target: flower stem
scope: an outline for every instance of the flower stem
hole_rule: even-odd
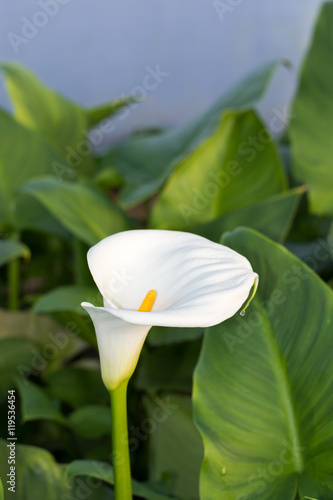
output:
[[[111,406],[111,431],[113,451],[113,460],[115,487],[115,500],[132,500],[132,494],[131,477],[129,453],[128,442],[127,417],[127,386],[128,382],[127,380],[114,390],[110,390]]]

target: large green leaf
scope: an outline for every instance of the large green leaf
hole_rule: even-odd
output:
[[[333,498],[333,366],[331,362],[333,310],[333,293],[325,283],[303,263],[279,245],[251,230],[240,229],[226,235],[223,242],[249,259],[260,280],[258,291],[244,318],[238,316],[207,330],[201,356],[195,373],[194,390],[194,407],[196,422],[204,440],[205,458],[201,474],[201,500],[227,498],[231,500],[247,499],[256,500],[294,500],[296,492],[323,500]]]
[[[217,242],[220,238],[223,232],[230,231],[239,226],[246,226],[255,229],[265,235],[278,242],[284,241],[292,224],[296,212],[305,189],[302,186],[273,196],[261,201],[227,213],[208,223],[191,229],[190,231]]]
[[[205,223],[227,212],[245,207],[279,193],[286,188],[286,182],[280,161],[277,154],[276,149],[263,124],[252,110],[243,112],[226,112],[214,134],[199,145],[177,168],[166,184],[152,211],[150,226],[156,228],[185,230],[196,225]]]
[[[0,266],[5,264],[20,257],[24,257],[26,259],[30,259],[30,251],[28,247],[24,244],[20,242],[12,240],[0,240]]]
[[[53,161],[62,161],[62,158],[55,148],[44,140],[40,135],[26,128],[14,120],[12,117],[2,110],[0,110],[0,215],[0,223],[11,218],[11,213],[14,197],[22,185],[33,177],[40,175],[53,174],[52,165]]]
[[[21,401],[22,420],[25,422],[33,420],[42,420],[40,419],[52,420],[66,426],[69,425],[58,408],[55,406],[54,402],[46,392],[44,389],[27,380],[20,378],[22,379],[17,379],[17,384],[20,395]]]
[[[92,168],[91,147],[87,144],[88,122],[85,111],[74,103],[68,100],[56,92],[46,87],[36,76],[26,69],[18,65],[9,63],[1,63],[0,68],[4,74],[7,88],[14,107],[15,117],[24,126],[45,136],[59,151],[66,162],[62,162],[68,168],[72,167],[72,177],[78,168],[89,172]]]
[[[92,302],[96,305],[103,305],[99,292],[96,292],[96,288],[86,286],[70,285],[66,285],[54,289],[40,297],[35,303],[33,309],[35,313],[47,313],[59,311],[68,311],[75,312],[82,315],[86,314],[85,310],[81,307],[80,303],[85,301]]]
[[[5,486],[4,495],[4,500],[35,500],[40,499],[55,500],[66,499],[66,491],[63,473],[51,454],[45,450],[32,446],[18,445],[16,441],[15,454],[16,454],[15,473],[16,479],[15,484],[15,492],[9,491]],[[8,441],[0,440],[0,473],[5,485],[7,480],[6,476],[9,472],[10,465],[7,463],[8,455]],[[68,490],[68,497],[73,498]]]
[[[199,145],[202,140],[213,134],[220,121],[221,113],[227,109],[248,109],[262,98],[276,68],[277,62],[267,64],[256,70],[216,101],[208,111],[190,123],[180,128],[167,131],[160,134],[131,138],[116,145],[104,159],[104,164],[116,167],[121,175],[127,182],[127,186],[122,193],[122,200],[125,205],[133,205],[147,198],[163,184],[177,165]]]
[[[173,405],[174,411],[169,415],[160,413],[159,398],[145,398],[145,405],[151,424],[152,429],[150,438],[149,475],[151,481],[158,481],[165,471],[171,475],[171,485],[169,493],[187,500],[195,500],[199,498],[199,476],[203,455],[203,448],[201,438],[192,421],[192,415],[191,400],[189,396],[179,395],[170,395],[168,403]]]
[[[24,193],[27,193],[39,200],[63,226],[80,239],[90,245],[94,245],[100,240],[107,236],[130,228],[129,223],[125,215],[113,205],[111,201],[100,192],[88,186],[64,181],[60,181],[52,178],[44,178],[26,184],[22,189]]]
[[[303,65],[299,87],[297,91],[292,110],[293,117],[290,126],[290,136],[292,144],[293,168],[293,173],[296,178],[309,185],[310,207],[311,211],[317,214],[328,214],[333,215],[333,199],[332,195],[333,177],[333,171],[332,167],[333,159],[332,139],[331,132],[333,128],[333,2],[326,2],[322,6],[314,34],[313,40]]]
[[[78,460],[69,464],[66,472],[69,480],[79,476],[89,476],[98,479],[100,479],[112,485],[114,484],[114,479],[113,468],[109,463],[87,460]],[[141,498],[148,500],[173,500],[169,496],[156,492],[143,483],[132,480],[132,484],[133,494]],[[171,497],[175,500],[178,500],[174,497]]]

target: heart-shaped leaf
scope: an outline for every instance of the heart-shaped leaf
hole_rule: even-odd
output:
[[[333,498],[333,366],[331,360],[333,345],[332,327],[333,323],[333,294],[331,289],[308,267],[282,247],[252,230],[240,229],[225,235],[222,242],[246,256],[259,276],[260,283],[257,293],[244,318],[237,316],[206,331],[203,349],[195,374],[194,391],[194,405],[196,422],[204,440],[205,457],[201,474],[201,499],[208,500],[227,498],[231,500],[294,500],[297,491],[301,497],[309,495],[322,500]]]

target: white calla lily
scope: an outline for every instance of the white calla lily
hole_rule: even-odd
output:
[[[257,284],[258,276],[252,269],[247,259],[229,248],[193,234],[182,232],[158,230],[134,230],[116,234],[106,238],[90,249],[88,253],[88,264],[93,277],[104,299],[104,307],[97,307],[85,302],[81,304],[90,315],[95,327],[100,357],[102,376],[104,383],[109,390],[113,390],[123,382],[129,379],[135,368],[145,339],[151,326],[188,327],[208,327],[219,323],[233,316],[245,302],[253,285]],[[146,312],[138,309],[149,290],[156,290],[156,300],[152,301]]]

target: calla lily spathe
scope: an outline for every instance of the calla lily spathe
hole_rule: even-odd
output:
[[[95,327],[100,357],[102,376],[105,386],[111,391],[131,376],[135,368],[145,339],[152,326],[185,327],[208,327],[219,323],[233,316],[245,302],[253,285],[259,279],[247,259],[231,249],[196,235],[184,232],[157,230],[134,230],[120,233],[107,237],[88,251],[88,264],[93,277],[104,299],[104,307],[97,307],[85,302],[81,304],[90,315]],[[150,289],[156,291],[156,299],[150,312],[139,311],[140,305]]]

